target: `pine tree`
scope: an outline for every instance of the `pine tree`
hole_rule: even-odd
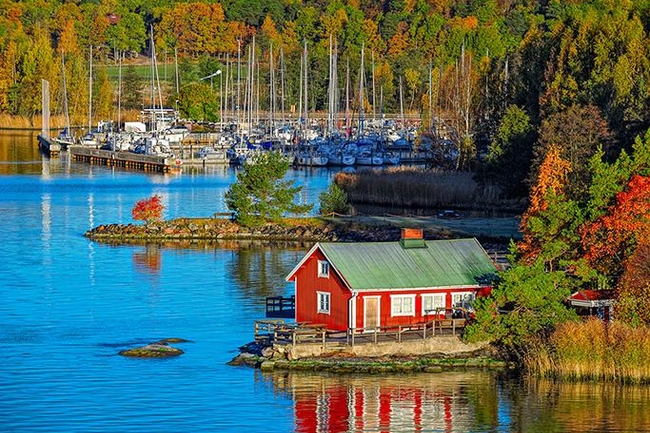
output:
[[[293,181],[283,180],[289,168],[289,160],[280,153],[272,152],[255,153],[251,159],[244,164],[244,169],[237,174],[237,180],[226,193],[225,197],[227,207],[235,213],[235,221],[244,226],[257,226],[269,222],[279,222],[286,213],[299,214],[308,212],[312,209],[313,205],[293,203],[295,196],[302,190],[302,186],[293,186]]]

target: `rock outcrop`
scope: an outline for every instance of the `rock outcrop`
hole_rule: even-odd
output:
[[[334,221],[315,219],[307,219],[304,223],[294,220],[289,224],[268,224],[257,227],[245,227],[227,219],[213,218],[180,218],[172,220],[148,223],[143,225],[127,224],[113,224],[101,225],[86,232],[85,236],[92,240],[109,242],[148,241],[157,240],[161,241],[176,240],[245,240],[291,241],[308,242],[331,241],[347,242],[364,241],[394,241],[400,238],[400,228],[389,226],[370,226],[353,223],[348,220]]]
[[[119,352],[120,355],[129,357],[150,358],[162,358],[178,356],[184,354],[183,350],[170,346],[169,343],[183,343],[189,341],[179,338],[168,338],[142,346],[130,349],[123,350]]]

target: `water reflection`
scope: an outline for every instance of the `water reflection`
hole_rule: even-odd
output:
[[[607,432],[650,432],[650,411],[647,407],[650,403],[650,387],[600,383],[560,383],[548,380],[527,379],[519,391],[510,395],[519,407],[518,411],[526,413],[526,417],[520,417],[519,431],[576,432],[592,431]]]
[[[295,426],[295,431],[302,433],[333,432],[422,432],[426,431],[459,432],[486,430],[491,426],[497,425],[498,379],[496,374],[480,372],[469,372],[381,376],[359,376],[353,375],[335,376],[299,373],[275,373],[261,375],[262,380],[271,381],[276,390],[287,394],[293,399]]]
[[[146,244],[144,251],[139,250],[133,251],[133,261],[135,269],[141,272],[151,274],[155,274],[160,272],[162,265],[160,246],[155,244]]]
[[[301,433],[340,432],[557,432],[635,432],[650,431],[650,411],[646,410],[650,399],[650,388],[646,386],[627,386],[611,384],[559,383],[548,380],[533,380],[496,372],[475,371],[426,374],[379,376],[366,376],[349,375],[337,376],[298,372],[257,373],[258,380],[272,387],[274,391],[292,399],[295,431]]]
[[[162,258],[165,251],[170,250],[181,251],[210,251],[224,261],[224,269],[229,279],[233,281],[238,290],[246,297],[252,299],[264,299],[268,296],[286,295],[293,291],[293,284],[285,282],[285,278],[313,244],[297,242],[272,242],[257,240],[174,240],[157,242],[143,241],[132,239],[117,244],[109,243],[112,247],[118,248],[122,245],[130,245],[134,247],[132,254],[132,261],[137,271],[146,274],[157,274],[163,269]]]
[[[310,246],[296,243],[276,243],[254,242],[236,242],[237,254],[232,256],[231,267],[232,277],[242,291],[249,296],[260,297],[284,295],[287,284],[284,278],[289,274],[295,264],[297,264],[308,250]],[[289,254],[289,261],[286,259]]]

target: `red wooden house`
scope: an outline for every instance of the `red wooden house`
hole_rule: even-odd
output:
[[[476,296],[489,293],[488,276],[497,272],[493,262],[476,239],[462,239],[427,241],[423,239],[422,229],[402,229],[402,240],[395,242],[332,243],[317,243],[303,258],[285,279],[295,283],[295,321],[322,325],[331,330],[344,331],[349,329],[368,330],[380,327],[407,326],[427,322],[444,309],[467,308]]]

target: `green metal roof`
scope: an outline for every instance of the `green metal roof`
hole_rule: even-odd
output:
[[[476,239],[456,239],[449,240],[424,241],[425,247],[417,247],[405,248],[398,242],[340,243],[320,243],[319,247],[331,265],[347,282],[351,290],[365,290],[465,286],[474,286],[479,284],[479,277],[496,272],[495,266],[485,251]]]

